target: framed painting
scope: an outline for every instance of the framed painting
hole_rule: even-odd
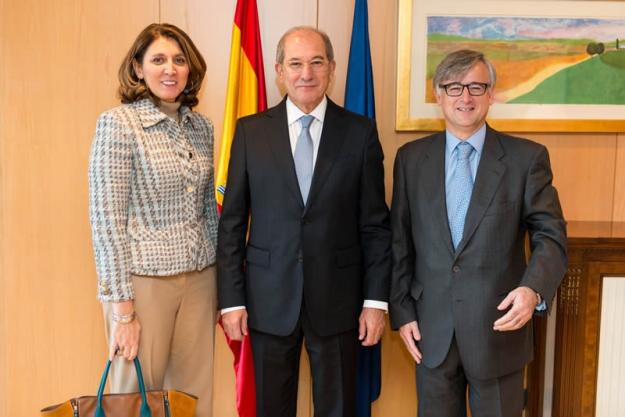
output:
[[[444,129],[444,124],[431,83],[435,68],[447,53],[460,49],[472,49],[482,51],[496,68],[495,102],[490,110],[488,120],[494,128],[508,132],[625,132],[625,1],[576,1],[502,0],[498,1],[448,0],[427,1],[419,0],[399,0],[396,131],[427,131]]]

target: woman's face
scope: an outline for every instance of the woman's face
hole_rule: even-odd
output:
[[[176,41],[172,39],[164,37],[159,37],[152,42],[145,52],[142,63],[134,63],[134,69],[138,77],[144,80],[149,90],[162,101],[173,103],[186,87],[189,73],[189,68],[187,60]]]

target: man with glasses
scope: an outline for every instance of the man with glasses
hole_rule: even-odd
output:
[[[546,148],[539,144],[494,131],[485,121],[493,96],[496,78],[494,67],[480,52],[461,50],[447,55],[438,66],[433,78],[433,87],[445,121],[446,131],[407,144],[399,150],[395,161],[393,198],[391,211],[393,264],[390,310],[392,327],[399,330],[407,349],[416,362],[419,417],[457,417],[466,415],[466,388],[473,417],[520,417],[524,406],[523,368],[533,357],[532,314],[548,309],[566,269],[566,230],[557,193],[552,184],[552,174]],[[531,252],[526,259],[525,237],[528,232]]]
[[[287,95],[281,103],[265,112],[238,120],[232,147],[227,184],[218,236],[218,291],[223,325],[228,335],[237,341],[249,332],[253,352],[256,387],[257,417],[295,417],[301,346],[305,344],[311,364],[315,417],[355,417],[357,344],[369,346],[378,342],[383,332],[390,285],[390,225],[384,190],[383,155],[374,121],[347,111],[327,99],[326,93],[335,69],[332,46],[326,34],[311,27],[296,27],[286,32],[279,41],[275,69]]]

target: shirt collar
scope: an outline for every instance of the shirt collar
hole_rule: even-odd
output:
[[[481,155],[485,140],[486,132],[486,124],[485,124],[467,139],[463,142],[469,142],[480,156]],[[455,148],[463,141],[459,139],[448,130],[446,130],[446,144],[449,155],[451,155]]]
[[[290,126],[297,121],[306,114],[294,104],[287,95],[286,105],[288,126]],[[322,101],[308,114],[313,116],[316,119],[323,123],[323,122],[327,107],[327,98],[324,94]]]
[[[132,105],[136,110],[140,119],[143,128],[149,128],[169,118],[168,116],[159,109],[150,99],[146,98],[132,103]],[[186,106],[180,106],[181,123],[187,122],[187,120],[192,121],[191,114],[192,116],[192,111]]]

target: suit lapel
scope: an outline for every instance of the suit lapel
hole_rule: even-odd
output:
[[[456,253],[456,257],[464,248],[475,232],[493,198],[505,171],[505,165],[499,160],[505,155],[496,133],[488,126],[482,155],[479,164],[478,169],[469,207],[467,213],[464,228],[463,238],[458,247]]]
[[[282,177],[286,182],[288,187],[303,208],[304,206],[298,182],[290,143],[287,117],[286,112],[286,97],[281,103],[266,112],[266,114],[269,119],[269,124],[266,131],[269,145],[275,158],[278,171],[282,173]]]
[[[433,214],[434,227],[438,229],[438,233],[443,239],[451,254],[455,253],[451,239],[450,231],[447,214],[445,184],[445,148],[446,144],[445,133],[443,132],[437,134],[434,138],[423,161],[422,172],[430,174],[432,176],[423,177],[423,187],[425,191],[424,195],[430,198],[431,208],[430,213]]]
[[[326,179],[329,174],[344,143],[345,133],[346,127],[344,123],[341,123],[340,110],[337,105],[328,99],[326,113],[324,119],[322,132],[310,190],[306,210],[310,207],[321,190]]]

